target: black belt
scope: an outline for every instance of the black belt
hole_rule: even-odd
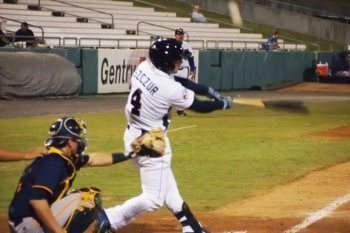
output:
[[[142,133],[143,134],[148,133],[146,132],[150,132],[149,131],[142,129],[140,129]],[[128,131],[130,129],[130,125],[128,123],[127,127]]]

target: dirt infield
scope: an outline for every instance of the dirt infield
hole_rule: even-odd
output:
[[[285,88],[278,90],[281,92],[289,91],[298,92],[304,92],[323,93],[342,94],[350,94],[350,85],[348,84],[335,84],[315,83],[301,83],[296,85],[295,85]]]
[[[312,135],[314,136],[323,137],[343,137],[350,138],[350,125],[344,125],[346,126],[341,126],[334,129],[333,129],[323,132],[316,134]]]
[[[67,114],[119,111],[123,109],[126,101],[126,95],[114,95],[82,96],[74,98],[66,98],[54,99],[50,98],[44,99],[28,99],[6,100],[0,100],[0,118],[29,117],[29,116]],[[298,99],[306,102],[325,101],[335,101],[350,100],[350,84],[332,84],[310,83],[302,83],[297,85],[273,91],[236,91],[223,93],[225,95],[229,95],[234,98],[238,97],[257,98],[274,100],[285,99]]]
[[[288,233],[350,233],[350,202],[346,202],[342,205],[342,200],[337,200],[350,194],[350,161],[331,167],[309,173],[300,179],[291,183],[281,185],[265,191],[254,197],[239,202],[233,203],[211,212],[201,212],[196,214],[200,220],[211,232],[224,233],[283,233],[304,222],[306,223],[297,230]],[[96,97],[90,96],[72,99],[46,100],[26,100],[8,101],[0,100],[0,118],[25,117],[38,115],[95,112],[102,112],[117,111],[123,109],[125,101],[125,96],[108,95]],[[350,85],[305,83],[275,91],[263,92],[231,92],[233,96],[255,97],[271,99],[297,97],[307,101],[324,100],[328,101],[337,100],[350,100]],[[142,215],[132,224],[119,231],[123,233],[153,233],[170,233],[181,232],[181,228],[174,217],[166,209]],[[350,138],[350,125],[345,125],[311,136],[322,137],[336,137]],[[7,219],[4,214],[0,215],[0,233],[8,233]],[[314,222],[312,221],[323,213],[324,217]]]
[[[212,212],[206,212],[196,213],[201,222],[212,232],[223,233],[243,232],[250,233],[282,233],[303,221],[311,213],[324,208],[338,198],[350,193],[350,162],[348,162],[325,169],[313,172],[307,175],[301,179],[291,183],[273,188],[262,193],[256,197],[247,199],[240,202],[231,204]],[[162,210],[152,213],[144,214],[133,223],[118,232],[125,233],[170,233],[181,232],[181,229],[175,218],[167,210]],[[306,233],[346,233],[350,232],[350,204],[348,203],[338,208],[328,216],[312,224],[299,232]],[[0,214],[0,232],[7,233],[6,217]]]

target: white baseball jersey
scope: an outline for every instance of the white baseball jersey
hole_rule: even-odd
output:
[[[183,59],[182,62],[182,66],[179,71],[175,74],[173,75],[183,78],[188,78],[190,74],[191,68],[187,59]],[[191,46],[190,45],[190,44],[185,41],[182,42],[182,47],[184,51],[187,50],[193,55],[193,51]]]
[[[131,81],[131,90],[125,110],[129,125],[126,129],[124,135],[125,154],[132,150],[130,145],[134,139],[143,134],[142,130],[148,131],[155,127],[167,128],[164,125],[170,107],[188,108],[193,103],[194,97],[193,91],[185,89],[180,83],[175,81],[173,76],[167,74],[155,68],[151,62],[147,60],[140,64],[132,76]],[[184,201],[179,192],[171,167],[172,152],[169,139],[165,134],[165,141],[166,145],[164,155],[158,158],[153,158],[145,156],[138,156],[132,159],[137,168],[140,173],[141,181],[142,193],[139,195],[130,199],[122,204],[106,209],[106,214],[113,229],[117,230],[128,224],[142,213],[155,210],[164,205],[174,213],[179,213],[182,209]],[[187,228],[183,228],[183,232],[191,232]]]
[[[148,59],[140,64],[132,76],[131,81],[131,89],[126,106],[125,110],[128,122],[131,127],[148,131],[154,128],[160,127],[165,130],[167,123],[163,121],[167,119],[167,115],[171,107],[186,108],[190,107],[194,100],[194,92],[185,88],[179,83],[174,80],[173,76],[167,74],[154,67],[154,66]]]

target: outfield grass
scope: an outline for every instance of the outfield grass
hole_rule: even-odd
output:
[[[310,104],[311,114],[307,116],[290,115],[286,113],[266,111],[258,109],[241,107],[228,111],[224,111],[203,115],[192,113],[187,117],[182,118],[174,117],[171,129],[187,126],[195,127],[169,133],[174,154],[173,163],[173,169],[183,196],[195,210],[212,210],[229,203],[253,196],[263,190],[298,179],[310,171],[350,160],[349,146],[350,138],[331,138],[313,137],[309,135],[350,123],[350,102],[333,102]],[[123,201],[141,192],[138,174],[130,163],[125,163],[106,168],[89,168],[81,170],[77,177],[73,187],[90,186],[98,186],[104,191],[105,206],[109,206]],[[0,119],[0,147],[4,147],[22,150],[34,148],[42,144],[47,135],[48,127],[58,116],[43,116],[27,118]],[[77,115],[88,123],[89,137],[88,151],[114,151],[122,149],[122,136],[125,125],[125,120],[122,112]],[[0,194],[0,212],[6,212],[10,200],[21,172],[28,162],[8,162],[0,164],[0,175],[1,179]]]

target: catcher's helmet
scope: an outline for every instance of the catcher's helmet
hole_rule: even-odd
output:
[[[73,118],[64,117],[59,119],[50,126],[49,133],[49,137],[45,143],[46,148],[53,147],[61,148],[65,146],[68,140],[71,139],[79,143],[78,153],[76,154],[80,154],[85,150],[86,146],[86,142],[85,135],[87,132],[87,128],[85,124],[82,120],[77,120]]]
[[[174,39],[169,38],[167,39],[159,39],[151,45],[150,49],[149,50],[149,56],[151,61],[155,67],[169,74],[175,67],[174,63],[176,61],[186,57],[184,57],[184,51],[182,47],[182,43],[177,41]]]

